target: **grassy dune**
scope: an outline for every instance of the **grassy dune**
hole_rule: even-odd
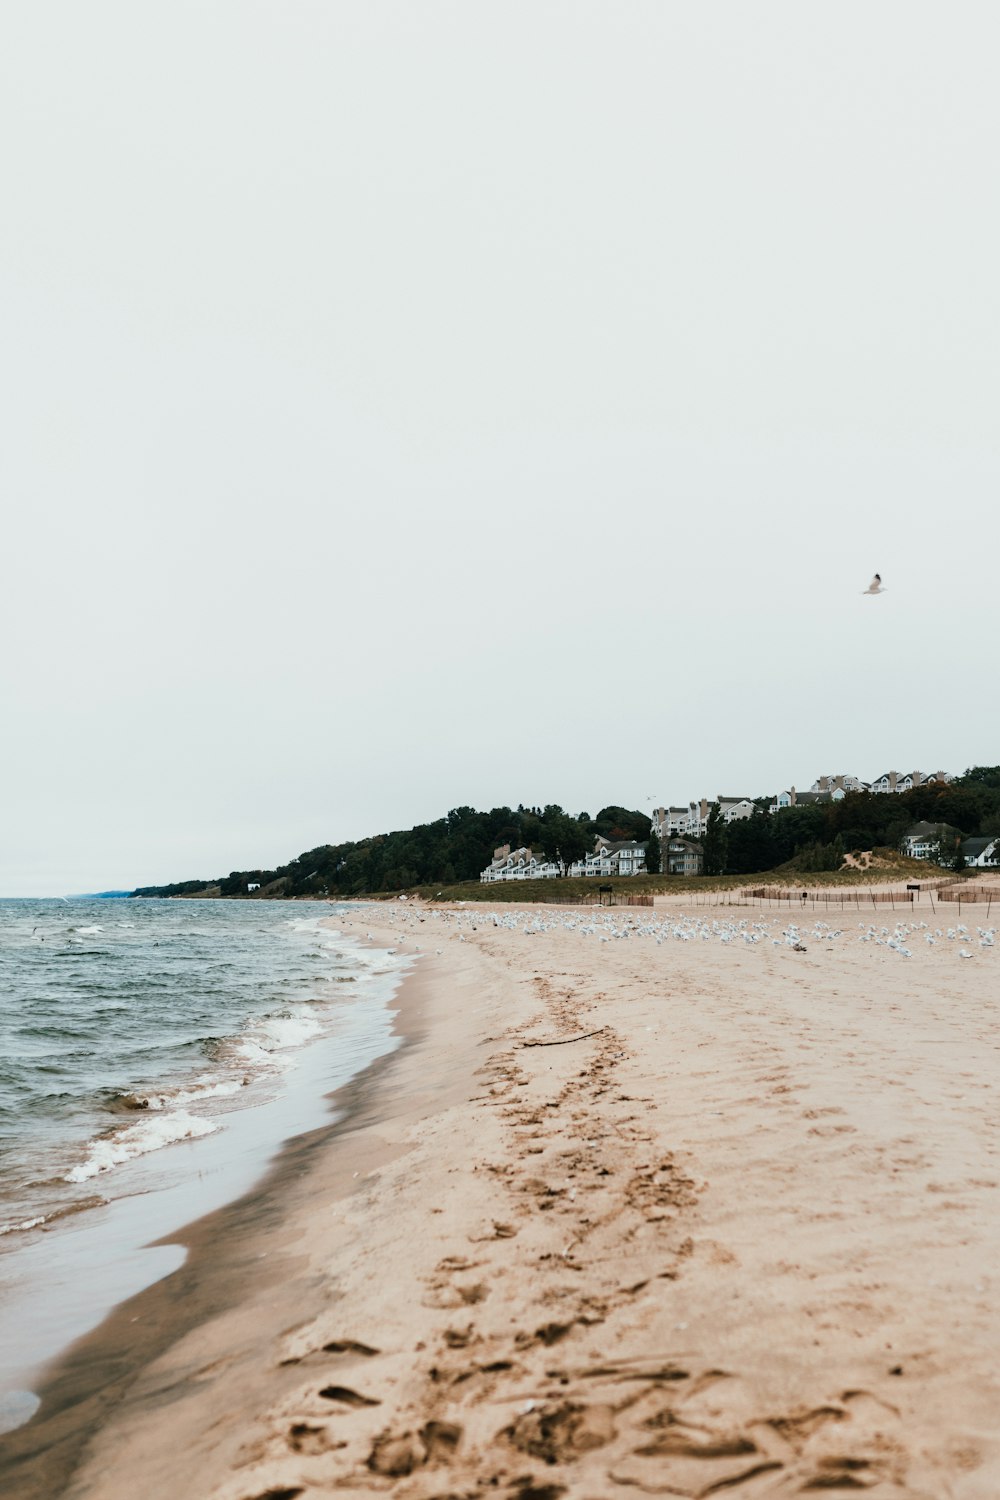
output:
[[[866,870],[847,868],[834,872],[796,872],[793,863],[768,872],[748,875],[696,876],[642,875],[605,880],[584,877],[504,882],[486,886],[474,881],[445,886],[430,884],[410,888],[408,894],[441,901],[510,902],[566,902],[597,899],[598,886],[610,886],[616,894],[645,895],[723,892],[770,885],[779,888],[823,889],[833,887],[864,888],[907,880],[926,882],[954,878],[935,865],[905,858],[890,851],[876,851],[876,861]],[[380,893],[372,899],[397,899],[397,893]]]

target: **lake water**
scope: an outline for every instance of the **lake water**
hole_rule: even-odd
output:
[[[189,1220],[249,1190],[286,1138],[331,1121],[326,1095],[396,1045],[390,1004],[408,959],[357,943],[351,930],[320,925],[346,919],[342,908],[316,903],[77,899],[0,901],[0,1431],[26,1419],[37,1404],[31,1385],[44,1363],[102,1318],[111,1306],[176,1268],[186,1253],[179,1246],[147,1246]]]

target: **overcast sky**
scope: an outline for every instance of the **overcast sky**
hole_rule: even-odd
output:
[[[584,3],[190,0],[33,3],[7,7],[0,58],[0,387],[2,391],[0,894],[51,894],[217,874],[434,817],[459,804],[561,803],[571,811],[807,786],[821,772],[877,773],[998,761],[998,151],[1000,11],[991,3]],[[889,592],[861,597],[875,568]]]

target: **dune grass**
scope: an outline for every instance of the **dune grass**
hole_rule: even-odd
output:
[[[502,882],[486,885],[474,881],[449,885],[425,884],[408,888],[406,894],[443,902],[561,903],[596,900],[599,886],[610,886],[615,896],[630,895],[705,894],[771,885],[781,888],[798,887],[809,890],[834,887],[864,888],[907,880],[931,881],[941,879],[946,873],[935,865],[906,858],[888,850],[876,850],[876,863],[867,869],[846,868],[832,872],[803,872],[794,870],[794,862],[767,872],[741,875],[697,876],[642,875],[605,879],[583,877]],[[379,893],[367,899],[398,899],[398,892]]]

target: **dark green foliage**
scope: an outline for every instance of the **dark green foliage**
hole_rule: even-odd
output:
[[[558,804],[544,807],[497,807],[485,813],[466,806],[452,809],[445,818],[406,830],[376,835],[357,842],[318,846],[275,870],[235,871],[215,882],[192,881],[134,892],[138,895],[186,895],[204,891],[207,886],[218,884],[221,896],[246,897],[248,883],[260,884],[260,896],[356,896],[404,890],[419,885],[448,885],[477,880],[499,845],[526,846],[569,864],[593,848],[596,834],[644,840],[651,826],[648,817],[641,812],[614,806],[603,808],[596,819],[569,816]]]
[[[595,833],[615,841],[635,840],[643,843],[647,838],[651,828],[650,818],[643,813],[612,805],[601,809],[592,824]]]
[[[136,897],[163,897],[192,895],[201,892],[214,882],[198,880],[188,880],[164,886],[138,888],[129,894]]]
[[[661,843],[657,834],[651,830],[646,842],[645,866],[647,874],[659,874],[661,870]]]
[[[714,802],[710,809],[702,847],[703,853],[703,869],[705,875],[718,875],[726,872],[728,847],[727,828],[722,818],[721,810],[718,802]]]
[[[545,820],[541,838],[541,848],[548,858],[557,861],[561,860],[567,868],[575,861],[580,859],[593,848],[594,839],[586,825],[562,812],[561,808],[553,806],[545,808]]]
[[[569,864],[592,847],[596,835],[648,843],[651,829],[647,814],[615,805],[604,806],[592,820],[583,812],[574,817],[552,803],[544,807],[496,807],[485,813],[463,805],[433,823],[336,845],[321,845],[276,870],[235,871],[214,882],[190,880],[166,886],[141,888],[134,895],[192,895],[217,884],[224,896],[245,896],[248,882],[260,884],[260,896],[347,896],[385,893],[413,887],[476,881],[498,845],[527,846]],[[703,848],[705,874],[750,874],[770,870],[802,855],[808,863],[799,868],[839,869],[844,852],[896,846],[907,829],[919,820],[946,826],[953,841],[946,853],[953,859],[959,838],[1000,832],[1000,767],[974,767],[950,784],[921,787],[901,795],[849,794],[841,800],[792,807],[770,816],[757,798],[755,815],[725,826],[717,805],[713,805]]]
[[[843,866],[844,850],[843,843],[839,836],[831,843],[826,845],[818,843],[809,845],[795,856],[795,863],[798,870],[803,872],[838,871]]]
[[[967,770],[961,780],[963,784],[983,786],[994,789],[1000,789],[1000,766],[985,767],[977,766]]]
[[[736,874],[757,872],[771,868],[782,860],[776,854],[776,820],[763,812],[757,811],[748,819],[735,820],[727,829],[727,872]]]

